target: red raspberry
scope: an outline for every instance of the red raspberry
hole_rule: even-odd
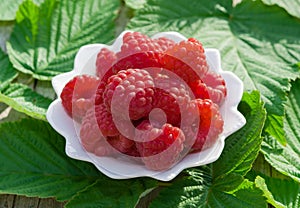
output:
[[[159,41],[155,41],[145,35],[138,32],[127,32],[123,37],[123,43],[121,47],[121,51],[117,53],[117,62],[113,65],[112,70],[113,74],[116,74],[118,71],[131,68],[137,68],[141,69],[149,67],[162,67],[159,60],[162,52],[163,52],[163,48],[159,44],[163,42],[164,43],[164,47],[171,44],[171,41],[167,42],[164,38]]]
[[[140,156],[139,152],[138,152],[134,141],[127,138],[122,135],[119,135],[119,136],[111,138],[110,138],[107,140],[108,142],[114,149],[123,154],[125,154],[129,156],[138,157]]]
[[[203,81],[199,79],[200,80],[197,80],[193,82],[189,83],[189,85],[191,89],[192,90],[195,97],[196,98],[205,99],[209,99],[210,97],[209,98],[209,93],[207,87],[205,83],[203,83]]]
[[[76,76],[65,85],[60,96],[61,100],[62,100],[62,104],[67,113],[73,118],[78,121],[80,121],[87,111],[90,108],[94,105],[95,93],[98,86],[100,82],[100,79],[94,76],[88,75],[80,75]]]
[[[170,124],[165,124],[160,128],[156,128],[151,125],[149,121],[144,121],[137,127],[136,136],[136,140],[140,141],[136,143],[136,147],[139,152],[146,167],[152,170],[165,170],[170,168],[177,162],[182,158],[181,152],[182,152],[185,139],[183,132],[178,128],[174,127]]]
[[[95,106],[96,118],[97,118],[98,126],[100,130],[104,136],[114,136],[119,135],[119,132],[114,123],[113,120],[111,113],[108,111],[105,105],[106,104],[103,104]]]
[[[112,67],[112,73],[115,74],[119,71],[122,70],[130,69],[131,68],[135,68],[144,69],[150,67],[155,67],[159,68],[162,67],[162,66],[159,61],[161,56],[161,53],[157,53],[152,51],[149,51],[145,52],[138,52],[134,54],[127,56],[118,60]]]
[[[195,39],[191,38],[187,40],[179,42],[172,47],[168,48],[161,60],[163,67],[173,72],[183,79],[187,83],[195,81],[204,77],[208,70],[208,66],[206,60],[206,58],[202,44]]]
[[[160,73],[154,78],[155,88],[153,106],[153,108],[158,108],[164,111],[166,115],[167,119],[167,123],[169,123],[175,126],[179,126],[181,119],[181,113],[185,110],[185,106],[190,102],[191,98],[190,99],[191,92],[189,92],[184,82],[177,77],[172,76],[172,74],[168,73],[164,74]],[[168,71],[163,71],[166,72]]]
[[[116,61],[117,59],[116,54],[112,51],[106,48],[102,48],[98,54],[97,53],[96,68],[96,74],[101,80],[105,80],[110,76],[112,75],[112,71],[110,69]],[[104,78],[105,77],[107,78]]]
[[[202,79],[202,81],[206,84],[209,96],[205,98],[207,98],[211,99],[213,102],[219,104],[217,105],[221,105],[223,102],[227,94],[226,84],[224,78],[223,80],[222,76],[212,71],[209,71]]]
[[[82,145],[86,151],[93,153],[98,156],[105,156],[114,155],[120,152],[132,156],[139,157],[139,154],[135,146],[135,142],[132,140],[130,140],[121,135],[111,136],[104,137],[103,134],[104,132],[99,127],[99,123],[100,121],[105,124],[105,119],[101,120],[101,116],[99,116],[101,111],[102,106],[97,106],[95,110],[92,108],[87,112],[83,119],[80,131],[80,138]],[[114,129],[109,127],[105,129]],[[107,125],[102,125],[104,127]]]
[[[110,77],[107,84],[103,95],[104,101],[107,107],[111,109],[111,112],[115,115],[119,115],[125,117],[129,113],[130,119],[137,120],[143,117],[148,115],[152,107],[153,97],[154,93],[153,89],[154,85],[153,80],[149,73],[145,70],[141,69],[129,69],[127,70],[120,70],[117,74]]]
[[[152,40],[160,46],[162,52],[164,52],[169,48],[174,46],[175,44],[176,43],[172,40],[165,37],[161,37],[157,39]]]
[[[189,118],[189,121],[186,121],[186,126],[182,129],[186,137],[186,146],[189,150],[191,147],[193,151],[200,151],[214,144],[223,130],[223,126],[224,122],[220,113],[218,105],[212,102],[211,100],[207,99],[201,100],[203,99],[196,99],[190,102],[188,110],[191,115],[199,115],[197,116],[193,116]]]
[[[90,108],[87,112],[85,116],[83,117],[80,132],[80,137],[81,143],[85,150],[92,153],[96,154],[98,156],[104,156],[111,155],[113,150],[109,144],[107,143],[106,139],[102,134],[98,126],[97,119],[95,113],[94,108]]]
[[[149,37],[139,32],[127,32],[123,37],[123,43],[121,47],[121,51],[117,53],[118,60],[119,59],[120,59],[137,53],[151,51],[158,52],[162,52],[160,45],[155,41],[154,41]]]
[[[95,100],[95,105],[99,105],[103,103],[103,94],[106,86],[106,82],[102,81],[101,81],[98,86],[96,91]]]

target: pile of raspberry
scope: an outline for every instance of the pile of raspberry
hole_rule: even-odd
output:
[[[123,37],[123,43],[119,51],[115,53],[107,48],[102,48],[97,55],[95,76],[83,74],[75,77],[66,84],[60,96],[64,108],[68,115],[81,124],[80,135],[81,143],[85,150],[98,156],[113,156],[126,155],[141,161],[148,169],[162,171],[170,168],[188,154],[201,151],[214,144],[223,130],[224,122],[219,110],[226,97],[226,86],[223,78],[209,68],[202,44],[198,40],[191,38],[177,43],[170,39],[164,37],[153,39],[139,32],[126,32]]]

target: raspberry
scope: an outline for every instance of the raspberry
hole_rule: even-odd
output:
[[[102,110],[103,106],[96,106],[95,111],[93,108],[89,109],[83,119],[80,131],[80,138],[82,145],[86,151],[93,153],[98,156],[109,156],[117,154],[118,152],[139,158],[139,154],[135,146],[135,142],[132,140],[130,140],[125,137],[121,135],[111,136],[106,136],[108,137],[103,136],[103,131],[99,127],[99,123],[100,119],[99,114]]]
[[[202,81],[206,84],[209,96],[208,98],[212,100],[213,102],[219,104],[217,105],[221,105],[223,102],[227,94],[227,91],[225,82],[221,75],[218,74],[212,71],[209,71],[202,79]]]
[[[127,69],[134,68],[144,69],[150,67],[155,67],[159,68],[162,67],[159,60],[160,60],[161,55],[162,54],[151,51],[146,51],[148,52],[138,52],[134,54],[132,54],[121,59],[120,59],[113,65],[111,70],[113,74],[116,74],[118,71]]]
[[[206,56],[205,56],[203,47],[201,43],[194,39],[191,38],[185,41],[182,41],[167,49],[164,55],[161,59],[161,64],[162,62],[163,67],[173,72],[183,79],[187,83],[195,81],[204,77],[208,70],[208,66],[206,60]]]
[[[82,124],[80,130],[80,137],[81,143],[85,150],[92,153],[96,154],[98,156],[106,156],[111,154],[113,149],[111,147],[106,141],[106,139],[102,134],[98,126],[98,125],[95,113],[94,108],[90,108],[85,115],[82,120]]]
[[[181,119],[181,114],[185,107],[189,102],[191,100],[190,96],[191,94],[188,90],[183,81],[181,81],[178,77],[174,77],[171,73],[164,74],[160,73],[154,78],[155,88],[153,106],[153,108],[158,108],[164,111],[167,118],[167,122],[175,126],[179,126]],[[168,71],[163,71],[166,72]]]
[[[199,79],[200,80],[197,80],[193,82],[189,83],[189,85],[191,89],[192,90],[195,97],[196,98],[205,99],[209,99],[210,97],[209,98],[209,93],[207,87],[205,83],[203,83],[203,81]]]
[[[149,37],[139,32],[127,32],[123,37],[123,43],[121,47],[121,51],[117,53],[118,60],[119,59],[120,59],[137,53],[150,51],[157,52],[162,52],[161,46],[160,46],[158,41],[153,40]],[[165,39],[160,40],[164,42],[168,44]]]
[[[188,148],[192,147],[192,151],[200,151],[214,144],[220,134],[223,130],[223,126],[224,122],[220,113],[218,105],[212,102],[211,100],[207,99],[201,100],[203,99],[194,99],[190,104],[188,110],[190,114],[195,115],[199,115],[200,119],[196,117],[190,118],[190,121],[185,121],[189,124],[182,129],[186,137],[186,147]]]
[[[106,83],[107,82],[101,81],[98,86],[96,91],[95,100],[95,105],[99,105],[103,103],[103,94],[105,89]]]
[[[175,44],[176,43],[172,40],[164,37],[161,37],[157,39],[152,40],[159,45],[161,49],[159,49],[163,52],[164,52],[169,48],[174,46]]]
[[[185,139],[183,132],[178,128],[174,127],[170,124],[165,124],[160,128],[156,128],[151,125],[150,122],[145,120],[137,127],[136,136],[136,140],[140,141],[136,143],[136,147],[139,152],[146,167],[152,170],[165,170],[170,168],[177,162],[182,158],[181,152],[182,152]]]
[[[112,75],[112,71],[110,70],[109,70],[113,65],[117,59],[117,58],[115,53],[106,48],[102,48],[98,54],[97,53],[96,68],[96,75],[102,79],[104,80],[104,76],[108,77]]]
[[[119,135],[119,132],[114,123],[113,120],[111,113],[108,111],[105,105],[106,104],[103,104],[95,106],[96,118],[97,118],[98,126],[100,130],[104,136],[114,136]]]
[[[79,75],[77,76],[76,76],[65,85],[60,96],[62,101],[62,104],[65,110],[68,114],[70,116],[76,120],[81,122],[82,117],[85,115],[86,111],[94,105],[95,93],[98,86],[100,82],[100,79],[94,76],[88,75]]]
[[[137,68],[141,69],[149,67],[162,67],[159,60],[163,49],[160,43],[164,43],[164,49],[167,45],[171,45],[171,41],[167,41],[166,39],[163,39],[155,41],[145,35],[138,32],[127,32],[123,37],[123,43],[120,52],[116,53],[118,61],[113,65],[112,70],[113,74],[116,74],[118,71],[131,68]]]
[[[130,119],[137,120],[143,117],[148,115],[152,107],[153,97],[154,93],[153,88],[154,84],[152,78],[148,72],[142,69],[129,69],[127,70],[120,70],[117,74],[110,77],[107,84],[103,95],[104,101],[107,107],[111,109],[111,112],[115,115],[120,115],[126,117],[128,111]]]
[[[123,154],[125,154],[129,156],[138,157],[140,156],[139,152],[138,152],[134,141],[129,139],[122,135],[120,135],[117,137],[109,138],[107,141],[114,149]]]

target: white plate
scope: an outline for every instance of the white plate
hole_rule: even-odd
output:
[[[79,74],[95,74],[95,65],[97,54],[103,47],[105,47],[116,52],[120,50],[123,35],[129,31],[124,31],[111,46],[100,44],[92,44],[81,47],[75,58],[74,65],[74,69],[70,72],[61,74],[52,78],[52,85],[58,97],[49,107],[47,113],[47,118],[52,127],[66,139],[66,154],[70,157],[76,159],[90,162],[94,164],[101,172],[109,177],[116,179],[125,179],[145,176],[157,179],[163,181],[168,181],[174,178],[183,170],[187,168],[199,166],[214,162],[218,159],[222,152],[226,137],[238,130],[245,125],[246,121],[242,114],[236,109],[241,99],[243,92],[243,83],[236,75],[231,72],[222,70],[221,65],[220,54],[217,49],[206,48],[205,51],[208,63],[211,69],[219,73],[225,80],[227,88],[227,96],[224,102],[220,108],[220,111],[224,120],[224,130],[214,145],[198,153],[189,154],[170,169],[163,171],[153,171],[148,169],[142,164],[124,157],[115,158],[113,157],[99,157],[93,154],[87,152],[82,148],[79,137],[80,125],[72,120],[66,113],[63,108],[59,97],[62,90],[66,83],[75,76]],[[186,38],[180,34],[175,32],[163,32],[155,35],[151,38],[166,37],[178,42],[182,40],[186,40]]]

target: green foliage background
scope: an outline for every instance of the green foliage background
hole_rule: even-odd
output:
[[[59,201],[66,201],[66,207],[210,207],[300,207],[300,46],[300,0],[295,0],[290,2],[277,0],[244,0],[239,3],[223,0],[137,0],[85,0],[13,0],[9,1],[1,0],[0,5],[0,73],[0,141],[0,193],[41,197],[54,197]],[[233,72],[241,78],[245,86],[245,91],[239,108],[248,122],[243,128],[226,139],[225,148],[220,158],[212,164],[185,170],[173,180],[167,183],[145,178],[126,180],[112,180],[100,173],[93,165],[67,157],[64,151],[65,139],[54,131],[47,122],[45,115],[49,104],[56,98],[50,82],[55,75],[72,70],[74,57],[81,46],[92,43],[103,43],[110,44],[119,33],[125,29],[139,31],[149,35],[163,31],[177,31],[188,37],[194,37],[200,40],[206,48],[212,47],[221,50],[222,68]],[[273,175],[265,170],[271,167]]]

